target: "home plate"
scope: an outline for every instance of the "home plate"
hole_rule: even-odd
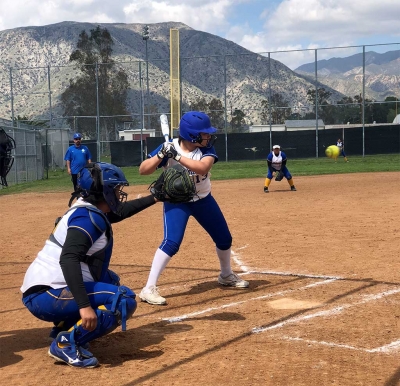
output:
[[[317,302],[298,300],[290,298],[284,298],[280,299],[268,302],[268,304],[272,307],[270,308],[279,309],[305,309],[317,307],[321,305],[321,303]]]

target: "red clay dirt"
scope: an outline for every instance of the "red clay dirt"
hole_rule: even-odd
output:
[[[55,362],[47,354],[50,324],[36,319],[22,306],[20,288],[25,271],[50,233],[55,219],[67,209],[70,192],[0,196],[1,271],[0,298],[0,372],[2,384],[29,385],[259,385],[397,385],[400,378],[400,238],[399,203],[400,173],[358,174],[294,177],[298,192],[291,192],[286,181],[271,183],[269,195],[263,192],[263,178],[213,182],[213,193],[225,215],[233,236],[233,268],[251,283],[249,289],[230,289],[218,285],[219,264],[212,241],[200,226],[191,219],[181,248],[159,280],[161,294],[167,298],[168,306],[153,306],[140,302],[124,333],[120,329],[91,343],[91,350],[100,361],[101,367],[91,370],[78,370]],[[138,293],[146,282],[153,256],[162,238],[162,203],[156,205],[130,219],[114,225],[115,245],[111,268],[120,274],[123,283]],[[127,187],[130,199],[147,194],[147,186]]]

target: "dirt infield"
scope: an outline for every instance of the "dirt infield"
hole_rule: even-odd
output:
[[[66,210],[70,193],[23,194],[0,197],[0,229],[1,241],[0,270],[0,374],[3,384],[26,385],[283,385],[400,385],[400,173],[370,174],[294,177],[298,192],[291,192],[286,181],[272,182],[269,195],[263,192],[263,179],[213,181],[213,192],[225,215],[233,236],[233,268],[251,283],[248,290],[219,287],[216,281],[219,265],[212,242],[199,225],[191,219],[180,251],[172,260],[159,281],[161,293],[167,298],[168,306],[151,306],[141,302],[125,333],[119,329],[91,344],[91,350],[103,365],[94,370],[79,370],[55,363],[47,354],[50,325],[35,318],[23,307],[19,290],[25,271],[51,231],[54,219]],[[111,268],[121,275],[123,283],[138,293],[145,284],[154,252],[162,238],[161,203],[131,218],[114,226],[115,244]],[[147,186],[134,186],[127,189],[130,199],[146,192]]]

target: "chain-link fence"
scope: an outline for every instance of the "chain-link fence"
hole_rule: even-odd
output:
[[[12,167],[6,178],[8,185],[12,185],[47,178],[47,170],[65,169],[64,157],[69,145],[69,141],[70,133],[68,129],[42,129],[14,127],[10,126],[5,120],[2,120],[1,128],[11,137],[14,139],[16,147],[13,151],[14,162]],[[4,187],[0,185],[0,189]]]
[[[229,134],[270,131],[270,143],[275,132],[306,129],[287,122],[307,121],[307,130],[315,130],[314,156],[318,157],[322,130],[330,128],[351,130],[352,127],[362,127],[360,147],[365,155],[365,130],[371,125],[392,124],[400,112],[400,69],[397,56],[400,43],[356,46],[257,53],[247,52],[241,49],[222,55],[215,50],[205,57],[180,57],[180,93],[182,114],[191,109],[204,111],[209,114],[220,138],[227,144]],[[113,72],[125,73],[128,89],[114,95],[115,99],[122,98],[126,103],[122,110],[115,104],[105,104],[105,96],[100,92],[107,63],[89,65],[93,83],[79,98],[90,102],[85,110],[76,115],[67,114],[64,97],[71,84],[71,79],[76,79],[83,71],[72,65],[29,68],[11,68],[0,72],[1,83],[6,86],[0,104],[7,107],[15,126],[21,127],[25,117],[36,117],[34,121],[24,122],[29,125],[40,124],[49,129],[67,128],[72,132],[83,132],[84,139],[96,142],[98,160],[110,156],[110,142],[125,140],[141,141],[141,154],[146,152],[143,138],[161,136],[159,117],[161,113],[170,113],[170,57],[140,61],[115,61]],[[380,69],[373,63],[374,50],[386,52],[381,59],[389,65]],[[58,168],[64,163],[54,159],[54,153],[45,155]],[[307,63],[300,66],[295,63]]]

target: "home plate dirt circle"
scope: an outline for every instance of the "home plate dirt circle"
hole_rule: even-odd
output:
[[[291,298],[284,298],[276,300],[270,301],[269,300],[268,304],[271,308],[278,309],[304,309],[313,308],[321,306],[321,303],[317,302],[298,300]]]

